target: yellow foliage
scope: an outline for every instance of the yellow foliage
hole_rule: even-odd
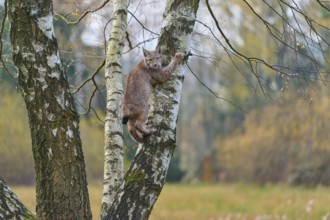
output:
[[[0,164],[0,175],[8,184],[31,184],[35,182],[34,165],[31,140],[26,107],[22,97],[16,91],[10,91],[6,88],[0,90],[1,99],[0,100],[0,153],[1,157]],[[82,119],[80,125],[81,136],[85,158],[87,174],[89,180],[101,180],[103,176],[103,148],[104,138],[103,125],[94,118],[88,119]]]
[[[242,129],[226,139],[217,142],[219,155],[219,159],[221,166],[229,179],[241,179],[263,183],[270,182],[291,182],[298,181],[295,175],[305,175],[306,170],[314,173],[308,181],[313,181],[307,183],[316,184],[314,181],[320,181],[324,184],[330,184],[330,178],[321,178],[322,172],[330,172],[330,167],[327,162],[330,155],[330,137],[328,133],[330,129],[330,112],[330,101],[328,97],[322,96],[320,97],[315,97],[312,102],[302,98],[292,97],[283,100],[279,103],[270,104],[259,110],[255,110],[248,114],[246,118]]]
[[[23,98],[16,91],[8,91],[8,88],[1,88],[0,93],[1,97],[0,102],[0,153],[1,157],[0,164],[0,174],[8,184],[32,184],[35,180],[33,155],[31,146],[32,146],[26,108]],[[99,182],[103,180],[104,142],[104,124],[97,119],[95,115],[88,118],[81,118],[80,123],[80,131],[84,154],[87,176],[89,182]],[[99,117],[104,118],[103,113],[98,113]],[[125,161],[127,167],[128,161]]]
[[[0,174],[8,183],[31,183],[34,181],[33,158],[31,146],[31,141],[25,105],[23,100],[17,92],[13,91],[5,91],[1,88],[0,93],[1,97],[0,102],[0,153],[1,157],[0,164]]]
[[[101,181],[103,177],[103,172],[104,138],[104,125],[96,119],[96,117],[86,119],[82,119],[80,123],[80,127],[83,149],[85,158],[87,177],[89,181]]]

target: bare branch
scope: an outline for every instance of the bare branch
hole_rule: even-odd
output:
[[[103,41],[104,47],[105,49],[106,47],[107,41],[106,30],[108,25],[112,22],[113,18],[112,18],[108,20],[104,26],[103,33],[103,37],[104,43]]]
[[[240,107],[236,105],[236,104],[229,100],[220,96],[208,86],[196,75],[187,62],[185,62],[185,64],[189,70],[202,86],[206,88],[211,94],[221,101],[221,100],[226,102],[233,106],[244,113],[248,113],[247,111]]]
[[[264,0],[263,1],[273,12],[283,20],[284,31],[288,27],[292,29],[294,35],[294,39],[296,39],[296,34],[302,37],[304,46],[307,53],[301,50],[297,42],[289,43],[285,38],[285,32],[283,33],[272,24],[271,24],[263,17],[258,13],[255,10],[247,0],[243,0],[255,16],[263,23],[270,34],[273,38],[275,43],[279,43],[296,54],[296,61],[298,61],[298,56],[310,61],[313,66],[314,71],[311,69],[307,71],[311,74],[318,75],[318,77],[312,79],[315,81],[320,81],[324,84],[328,81],[322,78],[320,67],[323,65],[317,61],[316,56],[313,51],[316,49],[321,52],[324,60],[329,64],[329,62],[325,54],[324,44],[328,45],[328,43],[315,28],[312,24],[316,24],[322,28],[326,28],[312,19],[305,13],[302,10],[295,1],[290,5],[280,0],[277,1],[283,13],[283,15]],[[268,63],[268,62],[260,57],[252,57],[237,50],[221,28],[217,19],[210,5],[208,0],[206,0],[206,6],[216,26],[216,28],[224,39],[226,45],[216,37],[211,28],[201,22],[196,21],[208,29],[214,38],[223,48],[236,68],[238,68],[232,59],[233,55],[237,57],[243,61],[255,76],[262,91],[265,95],[264,87],[261,83],[260,73],[258,73],[258,64],[262,64],[267,67],[276,72],[291,77],[305,79],[305,80],[310,78],[297,73],[295,72],[300,72],[301,68],[296,68],[286,67],[281,65]],[[297,13],[303,17],[304,21],[310,26],[310,32],[309,34],[304,30],[296,17]],[[296,24],[295,28],[290,22],[283,7],[285,6],[292,10],[293,18]]]
[[[57,13],[54,13],[54,15],[60,18],[68,24],[70,25],[74,25],[77,24],[90,13],[93,13],[103,8],[106,4],[110,2],[110,0],[105,0],[100,6],[94,9],[85,11],[76,21],[70,21],[68,20],[63,16]]]
[[[81,88],[85,85],[91,80],[94,82],[95,77],[100,71],[104,66],[105,64],[105,59],[104,59],[97,69],[93,72],[91,76],[87,78],[84,82],[73,91],[71,92],[74,94],[75,94],[80,91]]]
[[[139,20],[132,12],[128,11],[127,12],[142,26],[143,30],[144,29],[155,35],[159,36],[159,34],[154,32],[143,25]]]
[[[93,91],[91,96],[89,98],[88,106],[87,110],[85,107],[85,112],[81,112],[78,114],[83,115],[89,114],[91,110],[92,110],[97,119],[103,124],[105,123],[100,117],[96,111],[92,106],[92,101],[97,91],[99,91],[98,86],[96,83],[96,82],[93,78],[92,81],[95,87]]]
[[[285,46],[291,49],[300,55],[307,58],[313,62],[316,62],[316,59],[314,57],[312,58],[303,53],[299,50],[296,49],[295,45],[291,45],[281,39],[276,35],[272,32],[272,29],[276,29],[276,32],[279,33],[281,32],[263,18],[262,16],[258,14],[250,4],[245,0],[243,0],[250,9],[265,25],[267,29],[273,38]],[[307,45],[308,45],[308,42],[306,38],[307,38],[312,41],[312,39],[305,35],[300,27],[299,22],[296,20],[297,25],[299,26],[299,30],[297,31],[290,23],[285,16],[284,16],[280,14],[272,7],[265,1],[263,0],[264,3],[275,12],[278,16],[282,18],[282,19],[285,23],[284,26],[287,25],[297,32],[304,38]],[[307,20],[307,16],[304,15],[306,18]],[[311,53],[312,55],[314,54],[312,53]],[[281,72],[278,70],[277,70],[277,71]],[[293,14],[295,17],[294,13]]]
[[[159,37],[154,37],[147,39],[143,41],[141,41],[135,45],[133,46],[134,45],[129,45],[129,49],[123,52],[122,54],[126,54],[132,50],[147,42],[153,41],[154,40],[158,38]],[[130,41],[129,44],[131,43]]]
[[[327,7],[322,3],[323,1],[321,2],[320,0],[316,0],[320,5],[321,7],[328,11],[330,11],[330,8]],[[324,2],[325,2],[326,1],[324,1]]]
[[[92,106],[92,101],[97,91],[99,91],[100,94],[102,94],[98,87],[97,83],[95,80],[95,78],[104,66],[105,64],[105,60],[102,61],[102,62],[96,70],[92,73],[90,77],[89,77],[79,86],[73,91],[72,90],[72,94],[76,94],[77,93],[90,81],[92,81],[94,85],[95,86],[91,96],[89,97],[88,106],[86,109],[83,105],[81,105],[85,110],[85,112],[79,112],[80,115],[84,115],[88,114],[92,110],[97,118],[101,123],[105,123],[104,122],[100,117],[96,111]]]
[[[128,31],[126,31],[126,41],[127,39],[129,49],[132,50],[133,46],[132,47],[132,42],[130,40]]]
[[[265,94],[266,94],[262,85],[261,79],[255,70],[252,64],[253,60],[255,62],[260,62],[264,64],[268,67],[275,70],[274,67],[263,60],[259,58],[253,57],[248,57],[237,50],[234,47],[230,42],[229,38],[228,38],[220,27],[219,23],[214,14],[213,10],[212,10],[208,0],[206,0],[206,4],[209,12],[210,12],[212,18],[215,23],[218,30],[222,36],[225,40],[227,44],[233,52],[240,57],[244,58],[247,62],[249,67],[259,83],[259,85],[264,95]]]

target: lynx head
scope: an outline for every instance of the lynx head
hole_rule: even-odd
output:
[[[157,47],[155,51],[148,51],[143,48],[144,58],[145,65],[150,69],[158,69],[162,67],[162,57],[160,53],[160,49],[158,48]]]

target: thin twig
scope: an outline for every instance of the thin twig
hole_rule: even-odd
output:
[[[249,113],[247,111],[236,105],[236,104],[229,100],[225,98],[221,97],[214,91],[210,88],[200,79],[199,78],[193,71],[187,62],[185,62],[185,64],[189,70],[191,72],[201,85],[205,87],[211,94],[217,98],[217,99],[222,100],[228,103],[236,108],[241,111],[245,113]]]
[[[267,66],[272,69],[274,69],[273,67],[263,60],[259,58],[253,57],[248,57],[237,50],[234,47],[231,43],[229,39],[220,27],[218,20],[217,20],[213,11],[209,3],[209,0],[206,0],[206,4],[212,18],[215,23],[217,28],[221,35],[225,40],[225,41],[230,48],[239,56],[244,58],[247,61],[252,72],[255,76],[258,82],[263,94],[266,94],[266,92],[265,92],[260,78],[254,70],[253,66],[252,61],[264,63]]]
[[[328,11],[330,11],[330,8],[326,7],[320,0],[316,0],[320,5],[321,7]]]
[[[132,44],[131,40],[130,40],[128,31],[126,31],[126,41],[127,39],[129,49],[132,50],[133,47]]]
[[[159,36],[159,34],[154,32],[143,25],[139,20],[132,12],[128,11],[127,12],[140,24],[143,28],[144,29],[155,35]]]
[[[138,43],[134,46],[133,46],[127,50],[123,52],[122,53],[122,54],[126,54],[132,50],[147,42],[153,41],[154,40],[158,38],[156,37],[152,37],[154,38],[150,38],[146,40],[142,41]]]
[[[78,87],[73,91],[71,92],[74,94],[75,94],[80,91],[80,89],[90,81],[92,80],[93,82],[96,75],[97,75],[104,66],[105,64],[105,59],[104,59],[97,69],[96,69],[92,75],[88,78]]]
[[[68,20],[63,16],[57,13],[55,13],[55,15],[65,21],[67,24],[72,25],[78,24],[84,17],[90,13],[93,13],[103,8],[106,4],[110,2],[110,0],[105,0],[100,6],[94,9],[85,11],[76,21],[70,21]]]

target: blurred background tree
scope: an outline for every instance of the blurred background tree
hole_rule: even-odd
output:
[[[241,128],[223,140],[219,139],[217,141],[219,148],[219,159],[222,165],[221,169],[228,181],[245,181],[263,184],[270,183],[285,183],[294,185],[303,184],[313,186],[318,184],[329,185],[329,166],[328,164],[330,156],[329,139],[328,132],[330,128],[327,122],[330,116],[328,110],[330,106],[329,98],[319,94],[312,94],[308,102],[304,96],[298,95],[294,92],[283,94],[283,96],[278,103],[270,103],[259,109],[251,111],[247,116]]]
[[[33,184],[35,178],[33,164],[33,157],[31,147],[31,140],[28,125],[27,113],[22,98],[8,87],[2,84],[0,91],[1,95],[0,106],[0,152],[1,156],[0,165],[0,171],[2,178],[14,184]]]

